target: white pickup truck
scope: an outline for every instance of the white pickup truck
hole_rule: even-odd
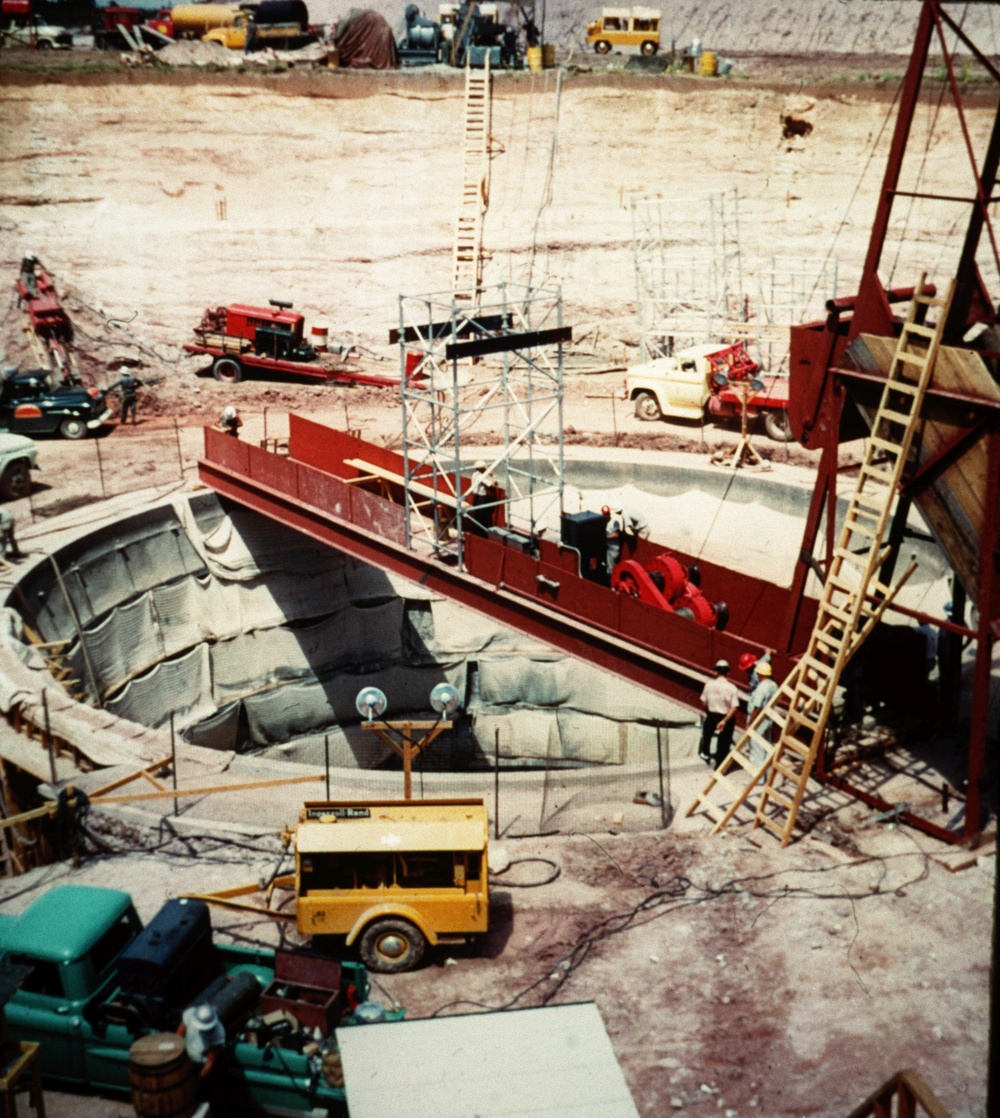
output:
[[[31,488],[31,469],[37,468],[37,447],[34,441],[27,436],[8,433],[0,433],[0,499],[18,499],[27,496]]]
[[[788,402],[788,382],[786,377],[760,376],[758,367],[742,346],[707,343],[686,348],[675,353],[631,368],[627,374],[625,399],[634,401],[636,418],[649,421],[673,418],[704,421],[707,416],[740,417],[742,410],[742,384],[753,385],[747,397],[747,415],[753,419],[762,414],[768,436],[775,441],[786,442],[791,440],[792,434],[787,412]]]

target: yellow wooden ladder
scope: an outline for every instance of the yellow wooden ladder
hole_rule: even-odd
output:
[[[490,141],[492,100],[492,79],[487,51],[482,70],[466,67],[462,194],[455,225],[452,292],[456,302],[476,304],[482,287],[483,254],[482,239],[483,222],[489,201],[491,148]]]
[[[842,672],[916,567],[912,566],[892,589],[877,578],[891,551],[883,545],[894,501],[905,470],[923,399],[931,378],[954,289],[953,281],[944,299],[929,296],[923,273],[914,293],[882,394],[858,479],[832,559],[807,650],[768,704],[754,718],[687,812],[689,816],[702,809],[714,820],[713,834],[721,830],[763,781],[753,818],[753,828],[763,825],[780,836],[783,846],[788,844],[826,726]],[[769,718],[779,728],[779,740],[773,745],[760,733],[760,723]],[[740,786],[728,776],[738,767],[746,773],[746,783]],[[937,309],[936,325],[928,325],[926,319],[929,310]],[[723,801],[711,798],[721,792]]]

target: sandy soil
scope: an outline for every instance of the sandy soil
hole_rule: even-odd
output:
[[[390,440],[398,433],[398,402],[391,392],[252,382],[229,388],[205,379],[179,349],[207,305],[285,297],[340,338],[360,341],[373,368],[398,361],[385,336],[398,319],[398,295],[446,288],[459,175],[462,87],[453,75],[375,82],[233,75],[177,80],[97,75],[52,82],[6,71],[0,105],[0,289],[9,289],[22,253],[33,250],[53,269],[79,327],[83,364],[103,385],[127,357],[146,381],[140,427],[79,446],[45,440],[41,450],[45,501],[65,501],[82,474],[95,483],[100,445],[106,484],[123,488],[153,470],[189,469],[198,451],[198,424],[232,401],[254,417],[253,437],[260,437],[265,405],[275,434],[288,407],[309,410]],[[849,869],[837,854],[803,843],[783,854],[767,840],[710,840],[671,831],[661,839],[599,838],[611,858],[582,836],[547,841],[542,850],[564,867],[560,881],[546,889],[517,891],[485,948],[385,984],[418,1017],[458,997],[497,1006],[537,979],[547,991],[560,959],[605,916],[628,911],[653,889],[648,875],[688,874],[695,885],[597,946],[553,996],[560,1000],[598,999],[641,1113],[842,1115],[899,1066],[918,1065],[957,1117],[982,1114],[986,1046],[985,995],[992,860],[954,877],[925,859],[909,834],[856,829],[857,811],[840,825],[876,860]],[[853,85],[815,95],[739,81],[714,85],[613,75],[567,79],[556,119],[555,74],[498,81],[493,132],[506,150],[494,160],[488,279],[561,283],[568,321],[577,326],[567,417],[571,439],[632,445],[701,444],[697,429],[639,424],[610,401],[624,366],[638,341],[628,199],[635,193],[663,192],[678,201],[678,240],[710,187],[738,189],[747,289],[772,254],[840,259],[842,292],[853,291],[889,136],[885,90]],[[908,284],[922,265],[950,275],[954,213],[929,203],[902,212],[885,257],[886,275]],[[114,880],[134,887],[147,917],[166,894],[186,887],[175,873],[134,856],[105,866]],[[947,183],[962,146],[957,128],[932,141],[908,173],[930,190]],[[815,125],[806,139],[781,141],[779,117],[789,98]],[[0,331],[8,359],[25,358],[17,311],[10,308]],[[977,141],[989,131],[992,113],[975,107],[967,114]],[[728,881],[778,872],[755,887],[723,888]],[[10,882],[2,890],[12,906],[31,899]],[[784,886],[801,885],[822,897],[788,896]],[[775,453],[806,462],[805,452],[776,448]]]

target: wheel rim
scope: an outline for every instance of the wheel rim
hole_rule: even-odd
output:
[[[234,382],[239,379],[240,371],[239,365],[234,361],[230,359],[222,359],[216,363],[215,370],[215,375],[218,380],[228,382]]]
[[[16,497],[23,497],[28,491],[30,483],[30,473],[26,468],[15,466],[11,471],[8,477],[6,487],[11,494]]]
[[[79,437],[84,429],[83,423],[77,419],[65,420],[62,426],[65,436],[71,438]]]
[[[409,943],[403,936],[396,932],[389,932],[380,936],[375,945],[377,954],[393,962],[397,962],[407,954],[409,947]]]

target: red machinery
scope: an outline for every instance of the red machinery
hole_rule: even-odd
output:
[[[710,415],[740,417],[745,406],[749,419],[764,413],[769,435],[779,441],[790,439],[791,433],[787,417],[789,397],[789,383],[787,377],[773,376],[760,377],[760,367],[750,356],[741,342],[710,355],[707,359],[712,369],[707,409]]]
[[[240,304],[207,309],[194,331],[197,341],[183,345],[186,352],[213,357],[213,374],[217,380],[229,383],[240,382],[246,371],[252,369],[298,375],[343,383],[392,387],[400,384],[400,376],[344,369],[342,361],[357,357],[352,347],[340,348],[338,361],[327,356],[325,333],[320,337],[314,328],[315,346],[304,340],[305,320],[303,315],[293,312],[291,303],[271,299],[269,308]]]
[[[61,304],[52,278],[33,254],[22,259],[20,274],[14,284],[19,302],[29,317],[30,337],[40,364],[58,373],[61,378],[68,381],[78,380],[73,351],[73,328],[67,313]]]
[[[697,565],[685,566],[669,552],[662,552],[651,559],[646,567],[633,558],[617,563],[611,575],[611,585],[614,590],[682,617],[691,619],[708,628],[725,629],[729,618],[728,606],[723,602],[712,605],[700,589],[700,574]]]

